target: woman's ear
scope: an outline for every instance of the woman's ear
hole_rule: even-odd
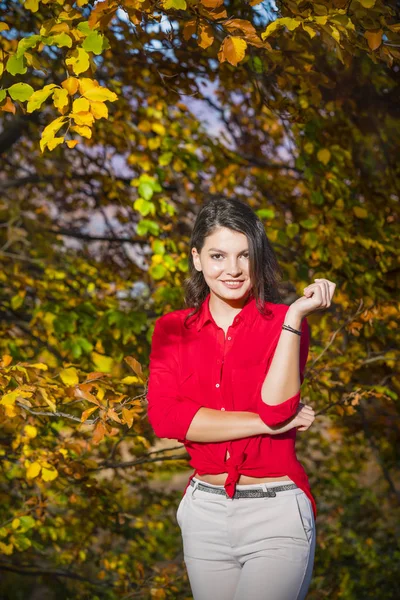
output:
[[[195,247],[193,247],[191,251],[192,255],[193,263],[197,271],[202,271],[200,259],[200,257]]]

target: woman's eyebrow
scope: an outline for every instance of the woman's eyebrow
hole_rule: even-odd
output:
[[[212,248],[208,249],[209,253],[211,251],[216,251],[222,253],[224,253],[225,255],[226,252],[217,248]],[[247,248],[243,250],[238,253],[239,254],[244,253],[242,252],[247,252],[248,250],[248,248]]]

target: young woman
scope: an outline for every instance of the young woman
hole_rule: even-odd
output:
[[[289,306],[281,303],[277,288],[281,272],[262,223],[248,205],[236,200],[217,199],[207,203],[199,210],[190,241],[189,276],[185,289],[186,308],[174,311],[157,319],[152,340],[147,398],[149,421],[157,437],[176,439],[184,443],[195,471],[190,477],[176,515],[182,533],[184,557],[194,600],[303,600],[310,585],[314,560],[316,532],[315,523],[316,507],[305,471],[295,454],[296,431],[306,431],[315,419],[313,408],[300,402],[300,390],[309,348],[309,327],[305,317],[330,306],[336,284],[320,278],[304,289],[304,295]]]

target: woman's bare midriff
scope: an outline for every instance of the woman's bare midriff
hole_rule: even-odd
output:
[[[259,478],[240,475],[239,479],[237,484],[242,485],[257,483],[265,482],[280,481],[286,481],[291,479],[287,476],[277,477],[267,477]],[[195,475],[196,479],[209,483],[216,485],[224,485],[228,473],[224,473],[218,474]]]
[[[262,478],[246,476],[241,474],[237,483],[238,485],[242,485],[265,482],[279,481],[283,481],[290,480],[290,477],[286,476],[276,477],[262,477]],[[202,481],[216,485],[224,485],[227,477],[229,473],[221,473],[217,474],[209,474],[201,475],[195,474],[196,478]],[[230,458],[229,457],[229,453],[227,450],[226,459]]]

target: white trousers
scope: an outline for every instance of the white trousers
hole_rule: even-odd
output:
[[[305,493],[299,488],[277,492],[275,497],[253,498],[232,498],[198,489],[199,480],[194,476],[195,487],[189,485],[177,509],[176,518],[182,533],[184,559],[194,600],[303,600],[306,596],[311,580],[315,554],[316,528],[311,502]],[[260,488],[266,489],[293,482],[287,480],[278,482],[268,482],[235,486],[237,490]],[[201,482],[207,486],[224,489],[222,485],[215,485]]]

